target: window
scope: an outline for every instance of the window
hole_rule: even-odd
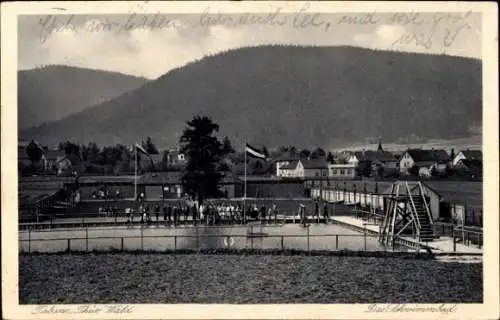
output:
[[[337,174],[337,170],[335,169],[333,169],[332,172],[333,175],[336,175]]]
[[[340,171],[341,176],[342,175],[344,175],[344,170],[342,168]]]

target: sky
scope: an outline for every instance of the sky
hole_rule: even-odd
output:
[[[282,13],[277,9],[266,14],[218,14],[206,7],[200,14],[165,15],[161,14],[135,15],[86,15],[18,16],[18,70],[31,69],[46,65],[66,65],[119,72],[154,79],[185,64],[219,52],[242,47],[272,44],[327,46],[352,46],[383,50],[453,55],[481,59],[481,14],[472,12],[452,13],[412,13],[402,14],[371,12],[352,14],[315,14],[305,9],[294,14]]]

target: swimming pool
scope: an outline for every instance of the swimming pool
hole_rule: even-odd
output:
[[[246,249],[280,249],[319,250],[388,251],[393,249],[385,247],[379,243],[377,238],[333,224],[311,224],[307,227],[297,224],[279,224],[263,225],[258,223],[242,226],[195,226],[173,227],[161,225],[143,226],[122,226],[42,231],[20,232],[19,238],[20,251],[43,252],[65,251],[68,247],[68,238],[71,250],[97,250],[116,249],[135,250],[141,249],[148,250],[201,249],[219,249],[223,248]]]

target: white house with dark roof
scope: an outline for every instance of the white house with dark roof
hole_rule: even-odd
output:
[[[466,149],[468,150],[464,150],[460,151],[453,159],[451,164],[456,167],[460,160],[467,160],[482,161],[482,151],[480,150],[472,150]]]
[[[438,171],[444,171],[450,162],[450,157],[446,151],[442,149],[433,149],[429,150],[417,149],[408,149],[403,155],[400,160],[399,166],[401,174],[402,173],[408,174],[410,169],[414,166],[418,167],[419,171],[419,175],[425,176],[430,175],[430,173],[433,168]]]
[[[294,171],[297,165],[297,163],[296,163],[299,159],[298,155],[293,155],[289,153],[285,153],[275,159],[274,161],[276,165],[276,176],[280,177],[284,177],[293,176],[295,175]]]
[[[298,167],[299,161],[297,160],[294,160],[290,161],[284,161],[280,163],[278,162],[276,163],[277,171],[277,176],[280,177],[297,177],[299,173],[298,172]]]
[[[298,160],[290,160],[286,163],[284,163],[280,166],[277,165],[277,176],[282,177],[328,177],[328,163],[324,160],[314,160],[300,159]]]

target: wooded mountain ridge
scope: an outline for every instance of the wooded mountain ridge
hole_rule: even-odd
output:
[[[137,88],[146,83],[148,79],[112,72],[57,65],[52,65],[34,69],[18,71],[18,120],[19,128],[23,129],[62,119],[70,115],[81,111],[88,107],[104,102]]]
[[[150,135],[160,148],[176,145],[187,121],[196,115],[207,115],[220,125],[221,135],[228,135],[236,148],[245,141],[259,146],[265,145],[271,148],[282,145],[293,145],[299,148],[320,146],[326,149],[332,149],[339,145],[364,140],[368,137],[380,138],[385,142],[396,141],[402,137],[415,136],[437,139],[453,139],[471,136],[470,128],[481,126],[482,106],[481,61],[467,58],[438,55],[381,51],[351,47],[308,47],[279,45],[254,47],[231,50],[207,57],[171,71],[139,88],[58,121],[20,132],[25,139],[36,138],[45,143],[52,144],[68,139],[77,142],[95,141],[100,144],[132,143]]]

